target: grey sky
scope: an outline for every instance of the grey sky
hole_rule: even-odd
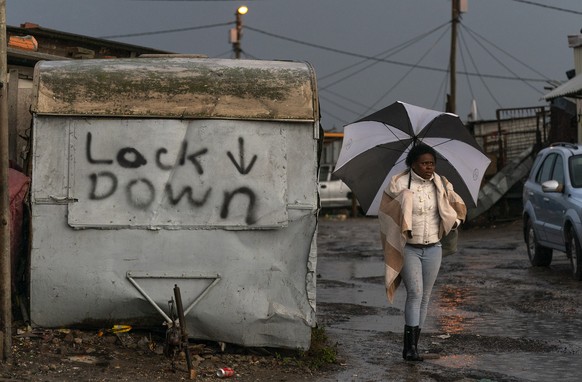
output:
[[[451,0],[316,0],[183,1],[63,0],[7,0],[7,24],[15,27],[28,20],[47,28],[96,37],[144,33],[234,22],[236,9],[243,4],[250,8],[243,18],[242,58],[277,59],[308,61],[314,66],[318,79],[324,129],[342,130],[342,126],[397,100],[443,111],[448,87],[447,73],[450,41]],[[468,12],[462,16],[457,55],[457,70],[474,74],[457,74],[457,113],[465,120],[474,97],[482,120],[495,118],[495,108],[536,106],[545,103],[539,99],[546,91],[544,81],[519,81],[512,78],[566,80],[565,72],[574,67],[573,54],[567,43],[567,36],[579,34],[582,27],[582,2],[578,0],[468,0]],[[112,40],[182,53],[202,53],[212,57],[233,58],[228,32],[230,25],[179,32],[112,38]],[[387,63],[366,59],[382,53]],[[530,3],[548,4],[561,10],[535,5]],[[408,41],[407,48],[397,51],[400,46]]]

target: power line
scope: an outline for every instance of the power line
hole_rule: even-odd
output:
[[[247,25],[246,29],[272,37],[320,49],[355,57],[364,58],[368,60],[373,60],[400,66],[413,67],[426,70],[442,72],[448,72],[448,70],[444,69],[421,65],[410,64],[397,61],[384,59],[380,58],[356,53],[307,42],[279,35],[259,29],[251,27]],[[466,74],[472,76],[481,76],[489,78],[508,80],[528,81],[533,82],[547,82],[547,79],[533,78],[511,77],[507,76],[490,74],[482,74],[467,72],[457,72],[460,74]]]
[[[397,87],[418,65],[435,47],[448,31],[446,29],[427,51],[421,56],[417,62],[417,64],[413,66],[391,87],[375,102],[366,109],[359,117],[363,117],[365,115],[377,105],[381,101]]]
[[[323,89],[318,87],[318,91],[322,91],[327,92],[338,97],[339,98],[341,98],[357,106],[364,107],[364,108],[368,107],[368,105],[352,99],[341,94],[333,91],[329,89]]]
[[[480,80],[486,90],[492,99],[497,105],[500,109],[502,106],[500,103],[495,97],[493,93],[488,86],[485,81],[483,77],[479,77]],[[476,64],[470,52],[467,47],[467,50],[468,53],[474,68],[478,71],[477,65]],[[464,34],[462,34],[461,37],[462,42],[465,46],[466,48],[466,42],[464,38]]]
[[[326,106],[332,106],[338,108],[340,112],[349,112],[355,115],[359,114],[358,113],[345,107],[345,106],[330,99],[323,94],[319,94],[320,101],[324,101],[330,104]],[[339,113],[323,112],[323,110],[329,110],[329,107],[322,107],[322,118],[328,117],[337,121],[343,126],[347,123],[348,118],[343,118],[337,117]],[[353,120],[351,117],[349,120]]]
[[[443,103],[441,111],[446,109],[446,86],[448,78],[448,74],[445,74],[437,91],[436,94],[435,100],[431,108],[436,110],[436,106],[438,102],[439,96],[441,94],[443,94]]]
[[[387,58],[394,54],[395,54],[410,46],[449,24],[449,22],[447,22],[429,31],[389,49],[374,56],[374,57],[378,58],[380,57]],[[323,89],[326,89],[334,85],[358,74],[371,67],[380,63],[379,61],[374,61],[356,71],[346,75],[324,86]],[[318,81],[318,82],[322,81],[334,75],[368,61],[368,59],[364,59],[353,64],[322,77]]]
[[[472,99],[475,99],[475,97],[470,78],[469,76],[466,76],[468,86]],[[468,66],[465,60],[464,50],[460,49],[459,51],[463,67],[468,68]],[[464,38],[464,35],[460,33],[462,44],[465,48],[467,50],[468,54],[472,62],[472,55],[471,55]]]
[[[484,51],[488,53],[491,57],[508,71],[513,74],[518,75],[516,73],[512,71],[509,67],[502,62],[482,44],[479,40],[475,39],[475,40]],[[543,94],[543,92],[533,86],[526,81],[523,81],[524,83],[525,84],[537,92],[541,94]],[[470,32],[469,35],[471,35]]]
[[[354,114],[358,114],[358,112],[350,109],[346,107],[346,106],[334,101],[327,97],[320,94],[319,93],[319,97],[336,106],[342,110],[343,111],[348,111]]]
[[[462,23],[462,28],[467,30],[471,36],[472,35],[475,35],[490,45],[495,48],[522,65],[526,67],[535,73],[546,79],[548,82],[552,80],[546,76],[529,65],[515,57],[508,52],[497,46],[493,43],[475,31],[463,24]],[[478,40],[474,36],[473,39]]]
[[[244,54],[245,58],[249,58],[254,60],[258,60],[260,59],[255,56],[254,56],[245,50],[242,50],[241,48],[241,53]]]
[[[582,12],[553,6],[537,3],[532,1],[524,0],[510,0],[519,3],[523,3],[527,4],[541,7],[569,13],[577,14],[582,15]]]
[[[97,37],[104,39],[116,38],[129,37],[134,37],[159,34],[174,33],[188,31],[218,27],[230,25],[234,24],[234,22],[224,22],[226,23],[213,24],[191,27],[180,28],[174,29],[162,30],[146,32],[127,34],[115,35],[103,36]]]
[[[431,30],[391,48],[388,49],[374,56],[374,57],[379,58],[379,57],[386,58],[401,51],[435,32],[440,29],[450,24],[447,22]],[[366,62],[370,60],[364,59],[357,62],[342,69],[337,70],[318,79],[318,81],[322,81],[328,78]],[[373,62],[361,69],[349,75],[343,77],[339,80],[337,80],[330,84],[325,86],[328,87],[333,85],[338,82],[342,81],[367,69],[379,63],[378,61],[373,61]]]
[[[217,55],[213,55],[214,58],[218,58],[225,57],[231,53],[232,53],[232,49],[230,49],[222,53]]]
[[[366,62],[368,60],[402,66],[441,72],[448,72],[448,69],[444,69],[421,65],[416,65],[387,59],[376,56],[369,56],[329,47],[318,44],[311,43],[279,35],[266,31],[251,27],[247,25],[246,28],[247,29],[273,37],[292,42],[325,50],[356,57],[363,58]],[[233,25],[234,22],[221,23],[190,27],[145,32],[126,34],[102,36],[98,38],[108,39],[115,38],[134,37],[159,34],[174,33]],[[489,74],[485,74],[465,72],[459,72],[459,74],[508,80],[514,80],[536,82],[547,82],[548,78],[543,79],[535,78],[531,78],[513,77]],[[435,30],[439,29],[440,27],[435,28]]]

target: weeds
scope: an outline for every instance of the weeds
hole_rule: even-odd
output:
[[[276,357],[282,365],[292,365],[309,368],[311,370],[317,370],[337,362],[337,353],[336,344],[332,345],[329,344],[329,339],[323,327],[316,327],[312,329],[311,345],[308,351],[304,351],[296,352],[292,355],[284,355],[280,353],[276,353]]]

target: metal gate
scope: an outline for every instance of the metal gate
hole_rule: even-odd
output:
[[[497,149],[498,161],[499,168],[503,168],[508,163],[519,156],[525,150],[533,146],[540,147],[543,142],[546,142],[548,134],[550,119],[550,110],[543,106],[535,107],[498,109],[496,112],[497,122],[496,144],[491,145]]]

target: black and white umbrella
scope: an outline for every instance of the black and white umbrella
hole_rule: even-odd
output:
[[[398,101],[391,105],[344,127],[343,143],[334,173],[348,185],[357,198],[366,215],[377,215],[382,195],[392,176],[406,169],[405,159],[410,148],[420,142],[433,147],[437,153],[436,173],[446,177],[453,185],[456,191],[463,199],[467,207],[475,207],[483,176],[490,161],[457,115],[423,108]]]

